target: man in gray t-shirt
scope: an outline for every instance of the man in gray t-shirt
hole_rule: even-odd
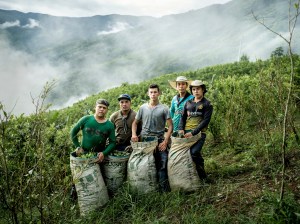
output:
[[[161,191],[169,191],[169,188],[167,172],[168,145],[168,143],[173,129],[172,118],[171,120],[169,109],[167,106],[160,103],[158,98],[160,94],[159,86],[155,84],[151,84],[148,89],[148,94],[150,101],[142,105],[136,115],[135,119],[132,124],[132,141],[136,142],[140,141],[137,135],[137,126],[139,122],[142,122],[142,126],[141,137],[146,136],[156,136],[158,139],[158,143],[157,150],[155,150],[154,154],[158,176],[159,185]],[[165,134],[165,129],[166,123],[168,127],[168,130]]]
[[[164,139],[164,135],[166,122],[170,117],[169,108],[165,105],[158,103],[154,108],[150,108],[148,103],[146,103],[141,106],[136,116],[135,117],[136,120],[141,121],[142,119],[142,130],[141,135],[144,136],[156,136],[160,139]]]

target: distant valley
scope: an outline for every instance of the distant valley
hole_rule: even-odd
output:
[[[136,83],[162,74],[192,70],[212,65],[238,61],[242,55],[247,55],[251,61],[268,58],[273,50],[281,46],[286,50],[286,45],[283,40],[266,29],[255,20],[252,13],[263,19],[268,26],[285,37],[288,33],[288,2],[280,0],[246,0],[234,0],[223,5],[213,5],[199,10],[195,10],[180,14],[165,16],[160,18],[113,15],[78,18],[58,17],[34,13],[23,13],[16,11],[0,10],[0,45],[2,50],[0,54],[1,74],[1,95],[7,103],[10,98],[13,103],[24,105],[19,95],[29,94],[28,91],[38,92],[45,82],[54,79],[56,80],[56,87],[52,92],[48,101],[56,107],[64,107],[89,95],[120,85],[125,82]],[[300,49],[299,43],[295,42],[293,46],[294,52],[299,53]],[[299,38],[299,22],[296,28],[294,40]],[[13,85],[19,87],[13,91],[9,90]]]

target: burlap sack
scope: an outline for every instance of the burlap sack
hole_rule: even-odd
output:
[[[84,216],[88,213],[94,211],[103,206],[108,202],[109,198],[107,188],[104,182],[101,172],[99,164],[95,163],[98,158],[84,159],[86,158],[74,157],[71,153],[70,158],[70,165],[73,178],[73,181],[75,185],[78,197],[78,202],[80,210],[80,214]]]
[[[200,180],[190,153],[190,148],[196,141],[200,139],[201,133],[190,138],[183,138],[171,137],[171,146],[168,157],[168,173],[169,183],[172,191],[178,190],[185,191],[194,191],[200,188]]]
[[[157,138],[151,138],[154,139],[144,142],[130,142],[133,149],[128,162],[127,175],[127,179],[131,187],[137,191],[142,194],[156,191],[158,187],[156,167],[155,166],[155,161],[153,153],[156,148],[158,143]]]
[[[126,179],[127,173],[127,163],[130,155],[128,152],[128,155],[120,156],[108,155],[105,160],[103,166],[104,179],[107,185],[107,188],[110,195],[115,195]]]

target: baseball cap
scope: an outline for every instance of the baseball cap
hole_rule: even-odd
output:
[[[119,101],[123,99],[131,101],[131,99],[130,95],[126,94],[121,94],[118,98]]]

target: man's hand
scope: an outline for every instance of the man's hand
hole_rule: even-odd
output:
[[[163,139],[165,140],[159,144],[158,147],[159,151],[165,151],[167,147],[168,143],[168,140],[167,139]]]
[[[139,139],[138,136],[134,135],[131,137],[131,140],[134,142],[138,142]]]
[[[189,138],[193,136],[191,132],[189,132],[184,135],[185,138]]]
[[[184,130],[179,130],[178,132],[178,136],[179,138],[183,138],[184,136]]]
[[[104,158],[104,154],[101,152],[99,152],[98,155],[98,161],[97,159],[96,163],[100,163],[103,162]]]
[[[83,148],[79,147],[77,147],[75,152],[77,157],[80,157],[84,152]]]

